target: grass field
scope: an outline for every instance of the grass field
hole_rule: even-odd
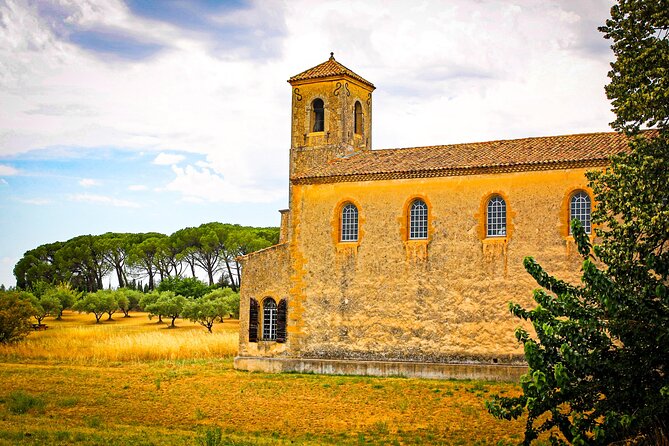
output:
[[[302,445],[357,444],[437,444],[483,445],[516,444],[522,437],[522,422],[505,422],[494,419],[485,411],[484,402],[493,393],[514,394],[518,392],[518,385],[501,383],[292,374],[267,374],[242,372],[232,369],[232,359],[236,353],[238,324],[235,320],[217,324],[212,335],[202,327],[179,319],[176,329],[169,329],[140,313],[131,313],[131,319],[114,314],[114,320],[95,325],[93,317],[66,312],[62,321],[48,320],[49,330],[32,333],[20,344],[0,347],[0,444],[177,445],[219,444],[245,445],[295,444]],[[216,443],[216,429],[220,429],[221,441]]]

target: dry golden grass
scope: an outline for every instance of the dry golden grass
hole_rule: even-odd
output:
[[[238,320],[229,320],[215,326],[214,333],[210,333],[203,327],[185,320],[177,320],[176,328],[169,328],[169,323],[157,324],[157,317],[150,321],[145,313],[131,313],[132,317],[126,318],[121,314],[114,314],[112,321],[107,321],[105,316],[100,324],[96,324],[93,316],[65,311],[62,321],[47,320],[48,330],[31,333],[25,341],[14,345],[0,345],[0,358],[10,358],[14,360],[47,360],[84,362],[166,360],[215,358],[230,358],[236,354],[238,346]]]
[[[237,324],[229,321],[216,326],[212,336],[202,327],[183,321],[177,321],[178,329],[168,329],[138,314],[96,326],[92,317],[67,313],[63,321],[48,320],[49,330],[32,334],[24,343],[0,349],[0,446],[17,444],[160,445],[194,445],[203,430],[219,427],[223,434],[223,444],[248,445],[295,444],[302,445],[377,444],[464,444],[494,445],[518,443],[522,436],[522,421],[508,422],[496,420],[486,413],[483,402],[493,393],[516,394],[519,386],[513,384],[466,381],[437,381],[413,379],[236,372],[231,366],[237,343]],[[29,393],[44,402],[23,415],[9,410],[13,392]]]

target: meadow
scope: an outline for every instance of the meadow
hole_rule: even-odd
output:
[[[31,444],[136,445],[260,445],[287,444],[306,445],[419,444],[490,445],[517,444],[522,438],[523,422],[498,421],[486,413],[484,403],[493,393],[511,395],[520,392],[517,384],[470,381],[446,381],[394,378],[251,373],[233,370],[232,361],[237,349],[238,322],[232,319],[216,325],[211,335],[204,327],[182,320],[177,320],[177,328],[171,329],[142,313],[132,313],[130,319],[116,314],[112,320],[96,325],[92,316],[65,312],[62,321],[48,319],[49,330],[31,333],[25,341],[15,345],[0,345],[0,445]]]

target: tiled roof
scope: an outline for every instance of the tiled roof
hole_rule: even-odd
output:
[[[288,80],[291,84],[296,81],[329,77],[336,76],[347,75],[373,88],[375,88],[373,84],[355,73],[338,62],[334,59],[333,52],[327,61],[307,70],[292,77]]]
[[[360,151],[350,156],[336,159],[322,165],[306,169],[293,176],[291,180],[296,183],[310,183],[370,180],[396,178],[413,178],[464,175],[500,172],[555,169],[577,167],[588,167],[605,165],[611,155],[624,151],[627,146],[627,138],[620,133],[608,132],[559,136],[526,138],[521,139],[410,148]]]

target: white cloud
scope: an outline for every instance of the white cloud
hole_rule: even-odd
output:
[[[153,164],[160,165],[173,165],[178,163],[185,159],[185,156],[182,155],[172,154],[162,152],[154,159]]]
[[[5,179],[1,178],[0,179],[0,185],[8,185],[8,183]]]
[[[99,186],[100,182],[97,180],[88,178],[84,178],[79,181],[79,185],[83,186],[81,187],[86,187]]]
[[[184,168],[171,166],[176,178],[160,190],[180,193],[185,201],[196,202],[208,201],[213,202],[268,202],[276,200],[286,195],[283,188],[274,190],[252,185],[240,185],[229,181],[209,168],[198,168],[192,165],[188,165]]]
[[[120,29],[168,47],[153,57],[129,63],[103,59],[60,37],[52,28],[52,22],[39,17],[34,6],[19,2],[0,3],[4,29],[0,36],[0,88],[0,154],[23,152],[46,146],[111,146],[156,154],[155,164],[174,165],[187,159],[178,151],[205,154],[207,162],[173,180],[173,189],[197,195],[187,184],[210,178],[216,185],[221,176],[228,191],[251,196],[287,183],[291,91],[285,79],[327,59],[331,49],[338,60],[379,87],[374,94],[374,148],[399,147],[607,130],[612,117],[603,89],[612,56],[595,27],[607,18],[610,0],[586,2],[546,0],[513,4],[502,0],[393,2],[378,0],[345,3],[298,0],[264,13],[266,2],[251,3],[242,13],[216,19],[225,24],[242,15],[246,24],[263,24],[265,20],[286,21],[281,50],[262,58],[245,56],[248,52],[212,48],[211,37],[133,15],[122,1],[72,0],[67,22],[88,29]],[[206,194],[213,200],[217,193]]]
[[[17,175],[19,174],[19,170],[13,167],[8,165],[0,164],[0,176],[12,176]]]
[[[138,203],[127,200],[119,199],[112,197],[102,195],[88,194],[75,194],[68,197],[71,201],[91,203],[98,204],[108,205],[116,207],[138,208],[142,206]]]
[[[147,187],[145,185],[137,184],[135,185],[129,185],[127,189],[131,191],[143,191],[147,190]]]

